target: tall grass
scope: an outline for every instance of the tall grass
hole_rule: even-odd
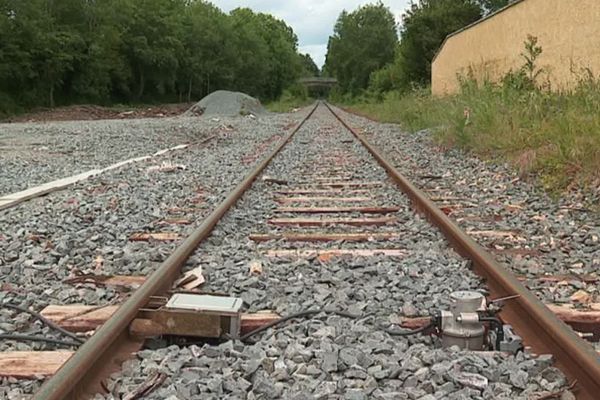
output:
[[[472,82],[465,82],[459,94],[442,98],[431,97],[429,89],[419,89],[405,94],[389,93],[381,103],[363,102],[351,105],[351,108],[382,121],[399,123],[406,129],[412,131],[433,127],[437,140],[444,145],[456,146],[484,157],[509,161],[525,176],[533,174],[539,176],[543,185],[550,191],[562,191],[576,184],[597,185],[600,180],[600,85],[593,81],[584,81],[570,93],[555,93],[539,90],[524,90],[511,85],[499,86],[490,84],[479,86]]]

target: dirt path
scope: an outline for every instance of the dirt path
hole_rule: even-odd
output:
[[[117,109],[93,105],[78,105],[63,107],[52,109],[39,109],[26,114],[11,117],[1,122],[32,122],[55,121],[86,120],[119,119],[154,118],[172,117],[182,114],[191,107],[194,103],[177,103],[152,106],[135,106]]]

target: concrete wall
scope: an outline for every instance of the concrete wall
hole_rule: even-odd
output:
[[[434,95],[452,94],[458,90],[458,75],[466,75],[470,69],[478,81],[489,80],[495,83],[510,70],[517,70],[523,65],[524,61],[520,54],[524,52],[524,44],[528,34],[538,37],[538,43],[544,51],[538,60],[538,66],[547,70],[538,78],[539,84],[549,81],[553,90],[569,90],[584,74],[584,68],[589,68],[597,78],[600,73],[600,0],[522,0],[513,5],[448,37],[432,64],[432,91]]]

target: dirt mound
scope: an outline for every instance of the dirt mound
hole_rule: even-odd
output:
[[[11,117],[1,122],[34,122],[57,121],[90,120],[117,119],[158,118],[171,117],[180,115],[190,107],[190,103],[181,103],[179,104],[169,104],[154,106],[137,106],[129,108],[110,108],[93,105],[78,105],[55,108],[56,109],[38,109],[26,114]]]
[[[255,115],[265,114],[266,110],[258,100],[244,93],[220,90],[212,93],[205,97],[199,102],[190,108],[184,115],[187,116],[198,116],[202,115],[213,116],[224,116]]]

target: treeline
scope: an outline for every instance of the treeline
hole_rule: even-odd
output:
[[[212,4],[198,0],[0,0],[0,113],[24,108],[81,102],[108,104],[114,102],[177,101],[198,99],[217,89],[240,90],[265,100],[275,99],[300,76],[318,74],[318,69],[310,57],[298,53],[298,39],[292,29],[282,21],[272,16],[241,8],[226,14]]]
[[[432,60],[447,35],[478,20],[483,16],[506,6],[511,0],[419,0],[412,3],[403,16],[398,38],[398,28],[392,12],[380,2],[363,6],[352,12],[341,12],[334,29],[334,33],[329,40],[324,73],[336,77],[339,82],[339,94],[351,97],[366,93],[375,95],[394,90],[404,91],[416,85],[422,86],[430,83]]]

